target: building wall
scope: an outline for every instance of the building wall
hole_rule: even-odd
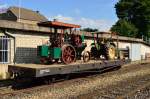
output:
[[[118,45],[119,48],[127,48],[127,47],[131,48],[131,43],[127,42],[124,42],[120,41]],[[117,44],[117,43],[116,42],[116,44]]]
[[[9,59],[9,64],[15,63],[14,62],[14,50],[15,52],[14,47],[14,39],[12,38],[10,38],[10,46],[11,44],[10,48],[9,57],[10,61]]]
[[[141,50],[141,44],[139,43],[131,43],[130,53],[130,57],[132,61],[136,61],[141,60],[141,53],[142,55]]]
[[[150,52],[150,47],[146,45],[141,44],[141,52],[142,58],[146,59],[145,58],[147,53],[148,55]]]
[[[8,64],[0,64],[0,81],[1,79],[5,79],[9,78],[8,69]]]
[[[20,19],[17,19],[17,22],[25,23],[26,24],[30,24],[37,25],[38,21],[35,21],[22,19],[18,20]]]
[[[129,58],[133,61],[141,60],[141,55],[144,54],[145,54],[145,52],[141,50],[144,50],[142,49],[141,48],[141,44],[145,49],[145,45],[144,45],[140,43],[128,42],[123,41],[125,42],[120,41],[119,44],[119,48],[127,48],[128,46],[129,50]],[[148,48],[149,50],[150,48],[150,47]]]
[[[34,35],[34,33],[28,32],[22,32],[13,34],[16,38],[16,54],[15,59],[16,63],[38,63],[39,61],[39,57],[37,55],[37,46],[41,45],[47,42],[49,38],[49,35]]]
[[[140,43],[136,43],[132,42],[131,43],[125,42],[119,42],[119,48],[124,48],[129,47],[130,55],[130,59],[133,61],[142,60],[140,59],[145,59],[146,54],[149,53],[150,53],[150,46]]]

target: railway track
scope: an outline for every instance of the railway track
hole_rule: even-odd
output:
[[[94,96],[94,99],[117,99],[115,98],[122,99],[128,99],[128,96],[133,96],[137,91],[135,90],[140,90],[140,88],[144,89],[146,88],[140,86],[147,86],[150,81],[150,75],[149,73],[143,76],[139,76],[134,73],[133,74],[132,73],[143,69],[148,71],[147,69],[149,69],[149,64],[145,64],[143,65],[135,65],[122,67],[122,69],[115,71],[103,73],[104,74],[99,74],[89,75],[85,77],[77,78],[60,82],[53,83],[49,85],[44,85],[31,88],[28,88],[20,90],[2,93],[0,92],[0,99],[11,99],[22,98],[29,99],[36,98],[40,99],[45,97],[46,98],[45,94],[47,94],[47,97],[54,99],[60,98],[64,97],[63,98],[67,99],[68,97],[70,98],[77,99],[75,98],[82,99],[93,99]],[[102,87],[101,88],[102,84],[100,85],[101,84],[94,85],[98,78],[101,82],[101,80],[106,78],[106,80],[111,77],[108,76],[114,76],[115,74],[116,78],[119,75],[124,78],[120,78],[123,79],[119,81],[118,79],[112,79],[113,82],[114,80],[114,83],[110,83],[111,81],[112,80],[106,81],[110,84],[106,85],[108,86]],[[80,90],[87,89],[92,91],[82,91],[78,93],[74,94],[74,92],[72,94],[71,92],[78,90],[78,86],[79,88],[82,84],[82,86],[86,85],[85,86],[88,85],[89,89],[84,87]],[[130,77],[130,75],[131,73],[132,75],[134,77]],[[68,92],[66,92],[66,90],[69,91],[70,89],[70,92]],[[70,88],[71,85],[74,88]],[[129,76],[129,78],[125,78],[127,76],[128,77]],[[93,87],[95,89],[90,89]],[[129,93],[134,93],[130,95]],[[97,88],[94,87],[99,87]]]

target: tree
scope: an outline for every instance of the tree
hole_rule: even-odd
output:
[[[111,29],[111,31],[119,33],[120,36],[126,36],[131,37],[135,37],[137,33],[138,29],[130,22],[129,22],[124,19],[119,20],[116,24],[117,25],[114,25]]]
[[[81,31],[92,32],[97,32],[98,30],[98,29],[86,28],[82,29],[81,30]]]
[[[137,37],[141,38],[142,35],[150,37],[150,0],[121,0],[115,5],[116,11],[116,13],[119,19],[117,23],[114,25],[111,30],[114,31],[118,31],[120,30],[115,30],[114,26],[116,27],[118,22],[120,22],[124,22],[119,20],[126,20],[130,25],[134,27],[135,28],[131,28],[136,30],[132,30],[138,33],[134,36]],[[119,25],[118,28],[119,29],[123,29],[123,27],[121,28],[119,28]],[[130,36],[128,35],[127,35],[125,36]],[[124,36],[124,33],[123,34]]]

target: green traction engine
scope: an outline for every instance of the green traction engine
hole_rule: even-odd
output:
[[[114,60],[116,56],[117,52],[116,54],[117,49],[115,44],[112,40],[111,38],[107,39],[103,39],[105,38],[101,39],[99,37],[101,36],[98,36],[102,33],[97,33],[92,33],[93,37],[93,43],[90,45],[92,46],[91,49],[91,57],[95,59],[99,59],[101,56],[106,60]],[[96,34],[96,38],[95,35],[95,34]]]
[[[40,57],[40,61],[42,64],[46,64],[58,62],[62,62],[66,64],[69,64],[74,62],[78,59],[81,59],[83,50],[84,50],[87,45],[84,42],[84,35],[78,34],[81,32],[77,32],[76,28],[80,28],[80,26],[78,25],[64,23],[56,21],[51,21],[47,22],[43,22],[38,25],[50,27],[54,28],[54,32],[52,36],[51,34],[50,37],[49,41],[45,44],[38,46],[38,54]],[[87,59],[84,61],[88,61]]]

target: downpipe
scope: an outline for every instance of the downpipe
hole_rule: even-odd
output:
[[[11,33],[7,31],[7,28],[4,33],[6,35],[9,37],[13,38],[14,40],[14,58],[13,63],[16,64],[16,37],[11,34]]]

